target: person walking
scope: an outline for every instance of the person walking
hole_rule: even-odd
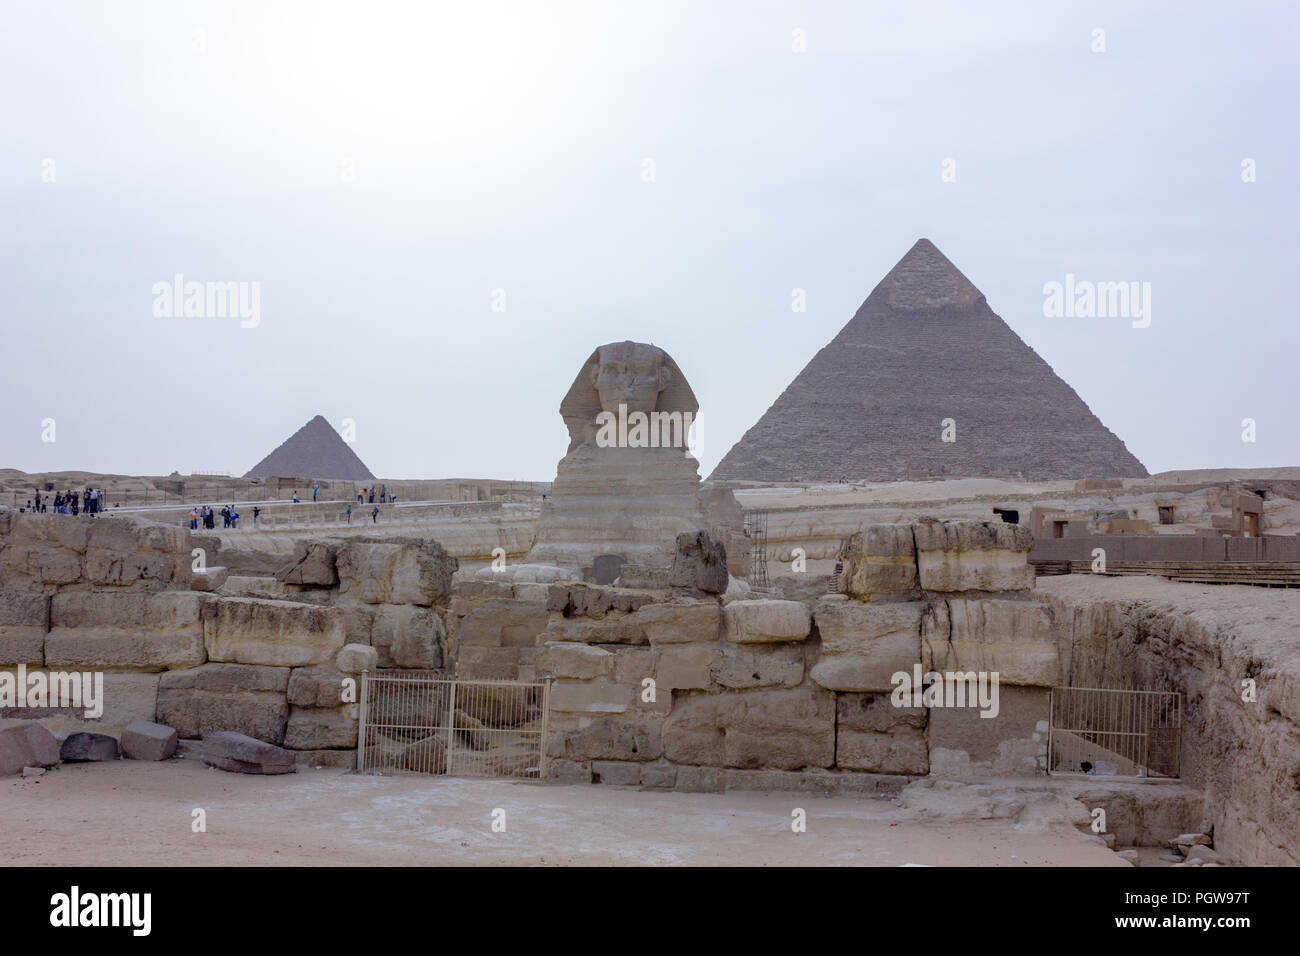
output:
[[[91,513],[91,509],[90,505],[91,501],[91,493],[88,486],[83,493],[84,512],[88,515]]]
[[[350,503],[347,508],[347,522],[350,526],[352,514],[352,507]]]
[[[372,511],[372,523],[377,523],[377,517],[379,513],[380,509],[376,506]]]
[[[318,491],[318,486],[314,485],[312,491],[313,502],[316,503],[317,499]]]
[[[195,508],[193,506],[189,513],[189,526],[190,530],[197,530],[197,522],[198,514]]]
[[[258,525],[258,520],[260,513],[260,506],[254,506],[253,511],[253,515],[254,525],[255,529]]]
[[[233,529],[237,529],[237,523],[239,516],[231,504],[229,513],[230,517],[230,527]]]

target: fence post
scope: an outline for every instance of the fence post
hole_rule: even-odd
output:
[[[453,757],[455,724],[454,720],[457,683],[454,679],[450,685],[447,724],[448,728],[447,741],[445,749],[445,771],[448,776],[452,776],[452,761]]]
[[[543,712],[542,731],[540,745],[539,780],[543,782],[547,779],[548,757],[549,715],[550,711],[549,700],[551,688],[551,680],[547,679],[543,685]]]
[[[369,689],[368,684],[368,669],[363,669],[361,676],[360,711],[359,718],[357,768],[358,772],[363,772],[365,768],[366,740]]]

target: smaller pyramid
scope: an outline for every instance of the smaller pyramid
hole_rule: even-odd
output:
[[[376,478],[323,416],[317,415],[308,422],[245,474],[243,478],[289,477],[353,480],[372,480]]]

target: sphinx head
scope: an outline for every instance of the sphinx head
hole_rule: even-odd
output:
[[[617,415],[622,404],[628,412],[688,412],[693,416],[698,410],[698,402],[677,365],[667,353],[654,345],[626,341],[599,346],[587,360],[561,405],[560,411],[569,429],[571,439],[570,450],[591,438],[598,413],[605,411]]]

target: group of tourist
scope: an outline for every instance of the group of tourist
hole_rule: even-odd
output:
[[[76,515],[84,513],[93,517],[102,510],[103,501],[99,491],[88,486],[79,496],[75,491],[69,490],[55,493],[52,498],[47,494],[42,496],[39,489],[34,491],[34,499],[30,499],[19,510],[24,512],[67,514]]]
[[[196,530],[202,521],[202,528],[211,530],[215,528],[215,518],[217,513],[210,506],[204,505],[198,508],[192,508],[189,514],[189,530]],[[237,529],[237,522],[240,517],[232,504],[221,508],[219,512],[223,520],[223,528]],[[255,516],[259,509],[254,508]]]
[[[396,499],[396,494],[389,495],[385,484],[381,484],[377,490],[372,486],[357,493],[357,499],[358,503],[367,502],[372,504],[375,503],[377,493],[380,503],[395,503]]]

